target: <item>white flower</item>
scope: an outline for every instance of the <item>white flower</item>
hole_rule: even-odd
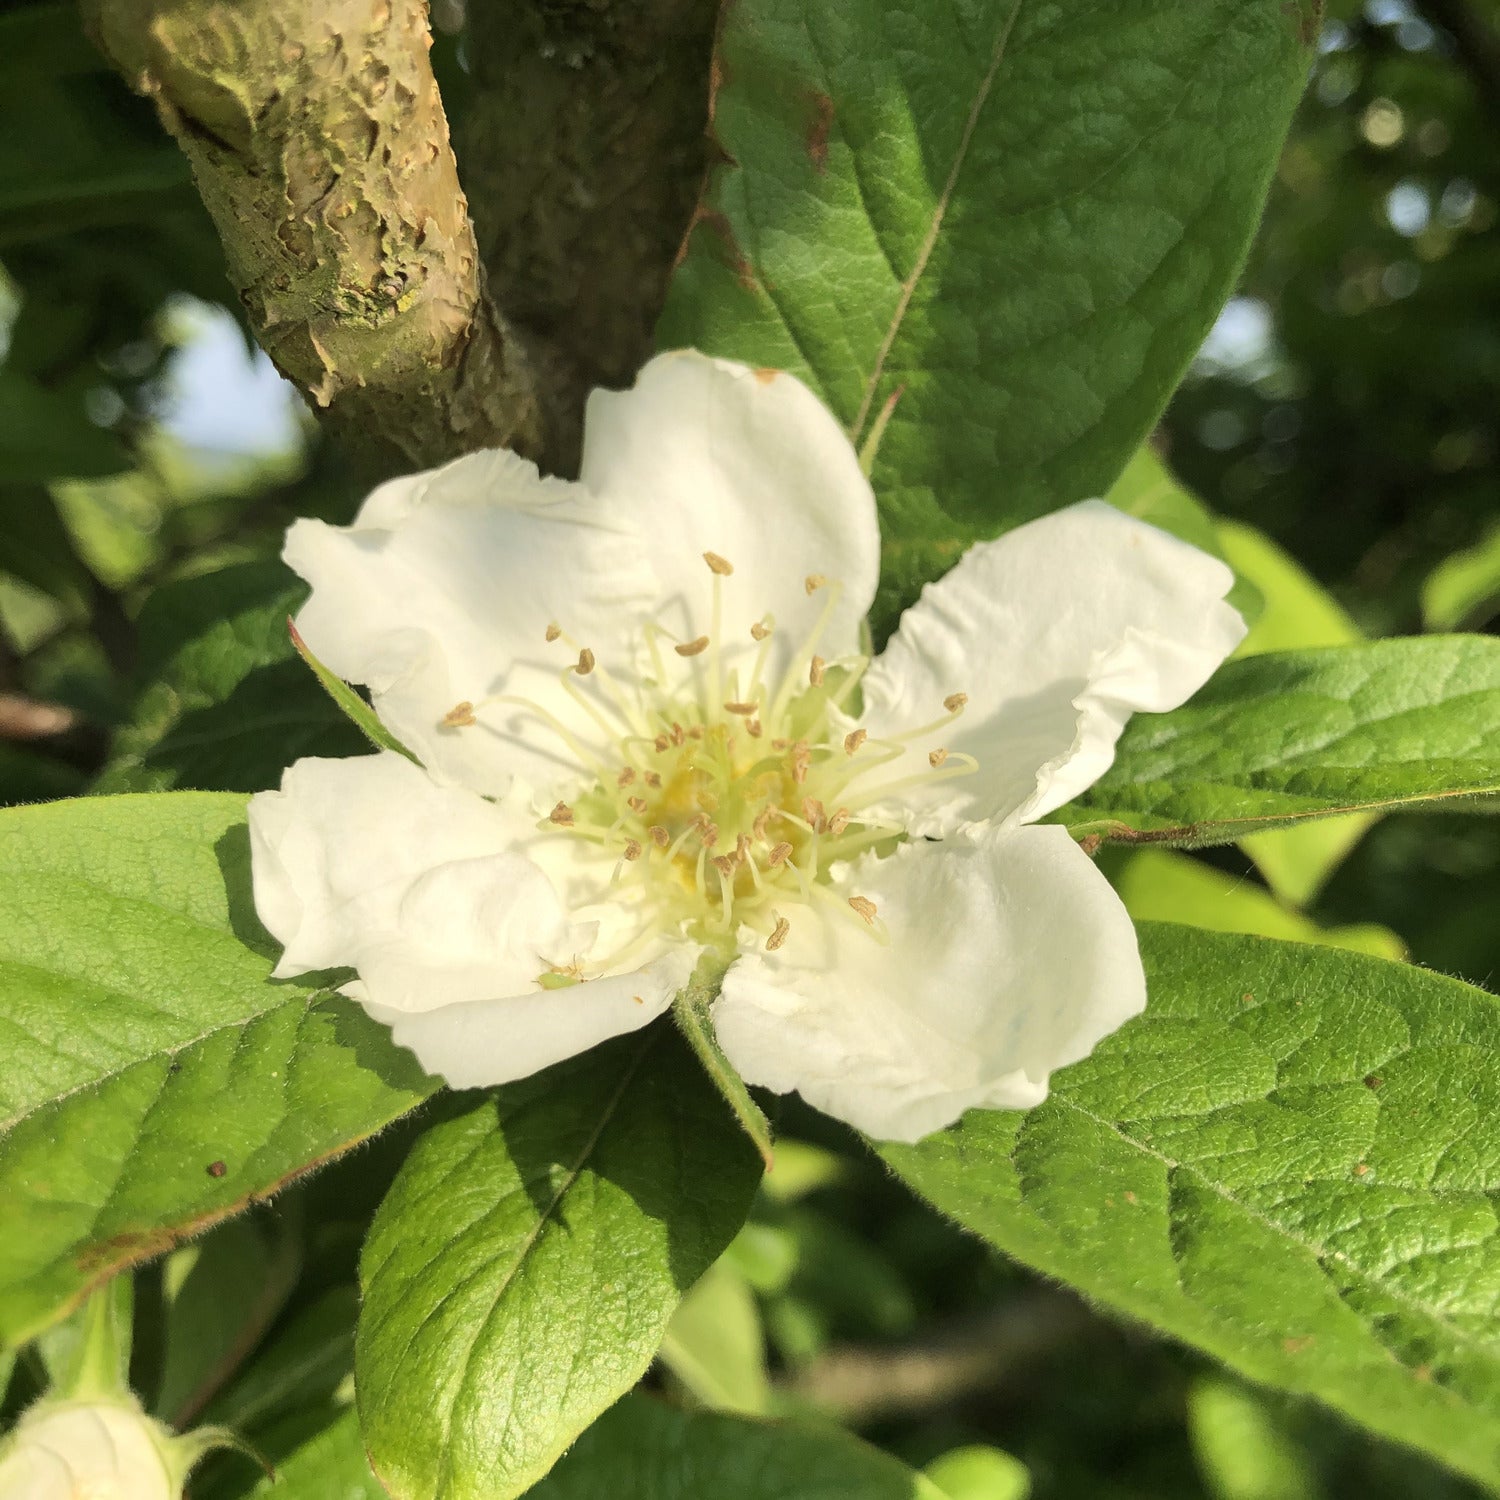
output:
[[[31,1409],[0,1448],[0,1496],[5,1500],[179,1500],[182,1479],[173,1475],[178,1465],[169,1457],[173,1435],[129,1404],[106,1401],[46,1401]]]
[[[878,1137],[914,1140],[974,1106],[1028,1107],[1043,1099],[1050,1071],[1079,1058],[1145,1004],[1134,930],[1110,886],[1060,826],[1027,826],[1086,788],[1106,769],[1130,712],[1173,708],[1199,687],[1244,634],[1224,564],[1097,501],[1077,505],[975,547],[906,614],[885,652],[872,663],[861,647],[861,623],[876,591],[879,539],[873,496],[842,429],[798,380],[685,353],[654,359],[631,391],[591,396],[580,482],[545,480],[513,454],[489,452],[377,488],[347,530],[302,520],[288,534],[285,558],[313,587],[297,625],[313,651],[338,675],[369,687],[379,718],[415,755],[300,761],[251,805],[256,901],[265,924],[285,946],[278,975],[353,965],[352,993],[429,1069],[457,1087],[504,1083],[646,1023],[667,1008],[706,950],[728,965],[713,1016],[720,1045],[747,1081],[788,1091]]]

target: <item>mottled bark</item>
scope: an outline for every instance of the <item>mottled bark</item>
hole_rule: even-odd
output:
[[[502,444],[542,459],[549,443],[529,361],[484,294],[484,277],[430,63],[426,0],[84,0],[95,39],[135,88],[154,99],[163,122],[184,150],[223,242],[230,275],[259,339],[274,361],[322,410],[368,469],[390,471],[435,463],[478,447]]]
[[[558,420],[559,467],[570,469],[585,395],[594,385],[625,386],[648,355],[670,272],[701,186],[705,164],[710,61],[719,0],[468,0],[468,52],[476,90],[457,132],[461,169],[470,193],[480,248],[496,297],[544,365],[545,382]]]

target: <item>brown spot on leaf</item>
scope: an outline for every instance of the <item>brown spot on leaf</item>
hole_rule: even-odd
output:
[[[1379,1076],[1372,1073],[1364,1077],[1363,1082],[1365,1086],[1373,1090],[1377,1090],[1383,1086],[1383,1079]]]
[[[209,1176],[216,1179],[224,1178],[227,1170],[224,1160],[214,1160],[206,1169]]]
[[[1282,1340],[1282,1347],[1287,1354],[1295,1355],[1310,1347],[1315,1341],[1313,1336],[1290,1336]]]
[[[812,94],[813,115],[807,130],[806,149],[815,170],[821,175],[826,171],[828,145],[834,117],[834,106],[831,97],[821,92]]]
[[[1124,1190],[1123,1197],[1128,1204],[1135,1205],[1139,1202],[1138,1196],[1132,1190]]]

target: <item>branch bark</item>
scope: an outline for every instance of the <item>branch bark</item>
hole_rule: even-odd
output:
[[[460,166],[472,197],[479,247],[497,297],[542,363],[546,387],[557,412],[559,469],[569,471],[576,455],[584,398],[593,386],[627,386],[649,353],[673,264],[699,195],[706,163],[710,64],[720,0],[467,0],[467,39],[474,91],[457,131]]]
[[[223,243],[231,277],[258,338],[278,367],[313,400],[365,467],[376,472],[427,466],[479,447],[503,445],[545,461],[549,440],[529,358],[485,295],[484,276],[430,62],[426,0],[84,0],[87,20],[99,46],[134,87],[154,100],[162,121],[184,150]]]

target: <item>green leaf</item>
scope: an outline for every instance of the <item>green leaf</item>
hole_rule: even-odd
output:
[[[1367,923],[1325,928],[1308,917],[1281,904],[1270,892],[1251,882],[1212,867],[1188,855],[1160,849],[1133,850],[1114,882],[1131,916],[1137,920],[1176,922],[1216,931],[1251,934],[1346,949],[1400,961],[1407,957],[1405,945],[1396,933],[1376,923]]]
[[[1275,1420],[1265,1403],[1244,1387],[1215,1377],[1200,1380],[1190,1392],[1188,1408],[1189,1431],[1207,1489],[1214,1500],[1318,1500],[1322,1492],[1306,1454]]]
[[[697,1401],[710,1408],[761,1416],[769,1410],[771,1395],[759,1309],[747,1278],[729,1258],[721,1257],[686,1295],[670,1321],[659,1351],[661,1362]]]
[[[763,1500],[945,1500],[926,1478],[839,1428],[810,1423],[766,1422],[713,1413],[683,1414],[646,1397],[631,1396],[610,1410],[584,1435],[555,1471],[529,1494],[529,1500]]]
[[[300,1267],[299,1241],[282,1222],[257,1216],[245,1216],[174,1252],[162,1267],[163,1293],[167,1309],[162,1375],[153,1406],[154,1414],[180,1430],[195,1425],[205,1406],[265,1335],[294,1287]]]
[[[131,458],[119,439],[87,418],[81,393],[51,390],[13,370],[0,368],[0,476],[10,482],[44,482],[63,477],[97,477],[119,473],[131,467]]]
[[[433,1129],[416,1145],[374,1221],[361,1265],[364,1305],[355,1349],[359,1397],[371,1462],[395,1500],[505,1500],[526,1490],[593,1419],[645,1373],[680,1297],[719,1255],[744,1221],[760,1172],[759,1159],[711,1083],[672,1029],[658,1024],[470,1103],[458,1117]]]
[[[1453,554],[1436,567],[1424,582],[1421,595],[1424,623],[1429,630],[1476,629],[1486,624],[1500,607],[1500,525],[1495,525],[1486,537],[1472,547]]]
[[[160,1253],[371,1134],[418,1103],[435,1086],[356,1005],[300,981],[268,983],[272,945],[254,916],[243,798],[227,795],[179,794],[82,800],[0,811],[0,1222],[26,1225],[26,1233],[0,1236],[0,1342],[20,1342],[48,1324],[115,1271]]]
[[[385,1493],[368,1465],[356,1410],[348,1406],[331,1420],[305,1436],[294,1426],[301,1441],[272,1443],[267,1450],[274,1458],[276,1475],[263,1477],[251,1488],[232,1481],[243,1479],[244,1465],[238,1465],[231,1476],[222,1465],[205,1493],[205,1500],[219,1500],[219,1496],[274,1500],[386,1500]],[[199,1495],[199,1483],[195,1480],[193,1495]]]
[[[165,585],[150,596],[140,618],[141,676],[146,685],[134,705],[130,724],[118,735],[114,757],[96,785],[99,791],[165,790],[180,786],[220,791],[256,791],[278,786],[282,769],[299,757],[360,754],[368,747],[362,735],[350,725],[297,655],[287,632],[287,617],[306,597],[306,587],[278,562],[247,564]]]
[[[1190,703],[1165,715],[1137,715],[1128,725],[1111,770],[1059,816],[1076,832],[1191,847],[1226,842],[1267,829],[1337,813],[1430,808],[1446,800],[1500,791],[1500,640],[1477,635],[1388,640],[1336,649],[1271,654],[1228,663]]]
[[[1494,1311],[1500,1298],[1500,1154],[1491,1124],[1500,1105],[1500,1001],[1476,988],[1407,966],[1317,947],[1147,924],[1140,929],[1150,994],[1147,1012],[1054,1079],[1051,1097],[1031,1112],[971,1112],[958,1127],[913,1146],[882,1146],[884,1157],[918,1191],[1001,1250],[1111,1308],[1192,1344],[1254,1381],[1317,1398],[1371,1429],[1417,1447],[1479,1481],[1500,1485],[1500,1351]]]
[[[991,1447],[974,1445],[952,1450],[928,1465],[924,1472],[949,1500],[1026,1500],[1031,1493],[1030,1475],[1025,1466],[1009,1454]]]
[[[882,4],[879,0],[739,0],[722,17],[712,126],[725,158],[709,182],[659,329],[659,340],[793,371],[822,396],[859,445],[889,410],[872,471],[886,544],[880,625],[974,540],[1108,488],[1150,429],[1221,306],[1242,262],[1303,79],[1316,24],[1313,5],[1269,0],[1134,0],[1129,7],[980,0],[962,7]]]

